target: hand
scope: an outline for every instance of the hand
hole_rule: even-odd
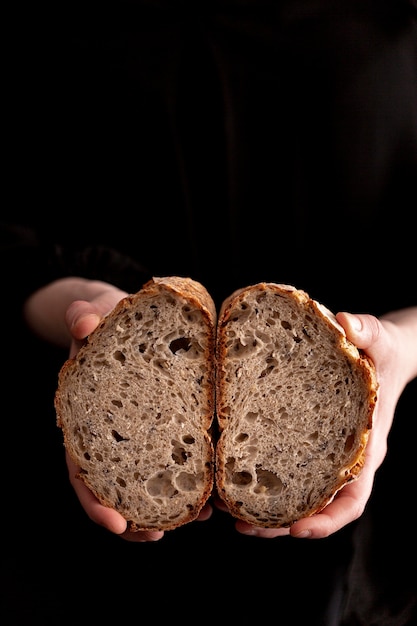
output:
[[[273,538],[285,535],[302,538],[324,538],[357,519],[362,515],[372,491],[375,474],[386,456],[388,435],[393,421],[396,404],[404,388],[417,374],[417,308],[410,308],[390,314],[380,319],[367,314],[355,315],[340,312],[337,316],[338,321],[343,327],[349,340],[366,353],[375,364],[379,384],[378,397],[373,419],[373,426],[367,446],[364,466],[359,478],[354,482],[350,483],[337,493],[333,501],[327,505],[323,511],[310,517],[299,520],[287,529],[272,529],[258,528],[240,520],[236,522],[236,528],[240,533],[266,538]],[[227,510],[224,503],[216,501],[216,505],[223,510]]]

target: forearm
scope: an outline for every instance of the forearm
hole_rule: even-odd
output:
[[[48,342],[61,347],[69,347],[71,340],[71,335],[65,321],[65,314],[69,305],[76,300],[83,300],[90,301],[99,294],[113,287],[102,281],[91,280],[79,277],[66,277],[53,282],[33,293],[26,301],[23,308],[24,319],[32,332]]]

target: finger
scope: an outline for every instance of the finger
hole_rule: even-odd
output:
[[[157,541],[164,536],[164,531],[143,531],[133,532],[127,530],[127,522],[118,512],[108,507],[103,506],[94,495],[81,480],[76,477],[79,469],[66,452],[67,465],[69,473],[70,481],[83,508],[91,520],[99,525],[104,527],[111,532],[130,542],[140,542]]]
[[[365,509],[366,503],[371,493],[373,483],[374,471],[365,465],[360,476],[356,481],[347,485],[337,493],[333,501],[325,507],[322,512],[307,518],[304,518],[294,523],[290,529],[290,533],[292,537],[318,539],[327,537],[340,530],[345,526],[359,518],[363,513]]]
[[[85,339],[98,325],[102,318],[98,312],[95,304],[85,301],[74,301],[68,308],[66,312],[65,320],[73,338],[77,340]]]
[[[127,541],[134,542],[148,542],[157,541],[164,536],[164,531],[131,531],[127,530],[127,522],[118,512],[101,504],[94,495],[80,480],[75,478],[80,485],[76,488],[77,495],[81,504],[89,517],[93,522],[103,527]]]
[[[127,522],[119,513],[108,507],[102,505],[95,496],[77,476],[79,470],[66,451],[66,459],[70,481],[83,508],[92,521],[106,528],[110,531],[116,534],[121,534],[125,532],[127,527]]]
[[[216,508],[224,512],[229,512],[229,510],[227,506],[223,500],[218,496],[214,496],[213,498],[213,502]]]
[[[347,338],[359,348],[362,349],[367,350],[371,348],[374,349],[380,338],[383,331],[383,327],[380,321],[374,316],[367,314],[353,314],[345,312],[341,312],[336,315],[337,320],[345,330]]]
[[[130,542],[155,542],[160,540],[164,535],[164,531],[139,531],[135,532],[127,531],[118,536],[123,539]]]
[[[65,319],[68,327],[73,337],[79,340],[83,339],[94,330],[102,318],[110,312],[116,305],[119,301],[128,295],[126,292],[112,286],[102,291],[91,301],[81,300],[74,301],[67,309]]]
[[[236,530],[240,533],[248,536],[252,536],[261,538],[268,539],[284,536],[290,535],[290,528],[279,528],[275,529],[271,528],[264,528],[255,526],[241,520],[238,520],[235,525]]]
[[[208,503],[206,503],[200,512],[197,518],[197,521],[204,521],[208,520],[211,516],[213,511],[212,506]]]

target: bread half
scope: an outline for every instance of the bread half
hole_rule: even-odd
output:
[[[216,310],[211,297],[202,285],[188,278],[169,277],[150,280],[139,292],[124,299],[103,320],[74,358],[67,361],[60,370],[55,402],[58,426],[62,429],[65,447],[73,460],[80,468],[79,477],[104,505],[114,508],[126,519],[130,530],[169,530],[196,519],[212,490],[214,477],[214,451],[211,435],[214,406],[214,369]]]
[[[235,292],[224,302],[219,314],[217,333],[217,416],[221,433],[216,450],[216,484],[218,493],[234,516],[261,527],[284,527],[322,510],[343,486],[357,478],[363,465],[365,449],[372,424],[372,416],[376,400],[377,385],[373,364],[349,342],[332,314],[302,291],[287,285],[260,283]]]

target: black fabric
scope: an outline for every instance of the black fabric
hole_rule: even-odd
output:
[[[133,1],[18,4],[12,12],[7,37],[7,129],[1,240],[3,300],[1,315],[7,364],[4,447],[4,507],[2,583],[6,600],[4,624],[92,624],[104,618],[148,620],[149,616],[175,622],[204,616],[247,624],[269,619],[285,625],[405,626],[415,605],[414,536],[401,530],[408,526],[410,481],[414,467],[416,384],[409,385],[397,410],[387,459],[377,476],[373,495],[364,517],[329,539],[309,542],[279,538],[270,541],[238,536],[228,516],[216,511],[211,520],[175,530],[155,545],[129,545],[88,521],[67,480],[61,437],[54,423],[53,396],[59,367],[67,355],[29,336],[20,319],[21,304],[31,291],[57,277],[74,274],[110,281],[134,292],[152,275],[187,274],[204,283],[218,304],[236,288],[264,279],[295,284],[332,309],[376,313],[416,304],[415,259],[417,187],[417,38],[415,2],[333,2],[329,0],[181,2]]]
[[[206,284],[218,301],[236,287],[263,279],[299,284],[335,309],[349,307],[377,311],[385,309],[387,272],[394,272],[398,286],[395,305],[409,302],[405,268],[413,262],[413,229],[402,228],[416,211],[416,31],[412,4],[395,2],[271,1],[263,2],[135,2],[73,3],[52,10],[53,27],[40,17],[34,24],[23,14],[15,34],[16,59],[10,101],[14,113],[8,165],[13,192],[9,206],[13,216],[16,207],[29,224],[39,224],[54,242],[110,246],[139,259],[156,274],[191,273]],[[383,245],[389,225],[389,245]]]

